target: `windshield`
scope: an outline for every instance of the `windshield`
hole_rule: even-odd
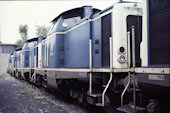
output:
[[[56,31],[56,29],[61,19],[61,17],[59,18],[55,21],[53,22],[50,29],[48,34],[51,34]]]

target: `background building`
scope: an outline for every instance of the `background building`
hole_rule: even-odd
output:
[[[6,72],[6,70],[8,67],[9,62],[9,58],[10,54],[14,52],[17,46],[18,45],[12,44],[4,44],[1,42],[1,38],[2,34],[1,36],[2,30],[1,32],[2,28],[1,30],[1,24],[0,26],[0,74],[3,74],[1,73]],[[1,17],[0,20],[1,22]]]
[[[6,68],[8,68],[9,61],[9,57],[12,52],[14,52],[17,46],[14,44],[6,44],[0,43],[0,74],[3,74],[1,73],[6,72]]]

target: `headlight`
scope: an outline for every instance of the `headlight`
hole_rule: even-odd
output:
[[[120,55],[118,59],[119,62],[121,63],[125,63],[126,61],[126,59],[124,55]]]

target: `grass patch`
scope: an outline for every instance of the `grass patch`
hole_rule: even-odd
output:
[[[36,99],[43,99],[45,97],[37,95],[33,97]]]
[[[7,80],[13,81],[14,79],[14,78],[10,76],[10,75],[6,73],[2,73],[1,75]]]
[[[10,75],[6,74],[8,73],[2,73],[2,76],[6,76],[5,77]]]

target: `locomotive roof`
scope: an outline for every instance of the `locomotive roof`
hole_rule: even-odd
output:
[[[23,49],[21,48],[19,48],[14,51],[19,51]]]
[[[79,10],[80,11],[85,7],[93,7],[91,6],[83,6],[81,7],[76,8],[69,10],[68,10],[62,13],[55,18],[50,22],[52,22],[56,21],[59,17],[65,14],[70,13],[75,13],[75,10]],[[100,9],[93,8],[92,11],[93,9],[94,13],[101,11]]]
[[[23,49],[21,48],[16,49],[15,51],[10,54],[11,55],[13,55],[13,53],[19,51]]]
[[[29,39],[25,42],[28,42],[37,41],[39,37],[34,37],[36,38]],[[42,38],[45,39],[45,37]],[[41,37],[42,37],[42,36],[41,35]]]

